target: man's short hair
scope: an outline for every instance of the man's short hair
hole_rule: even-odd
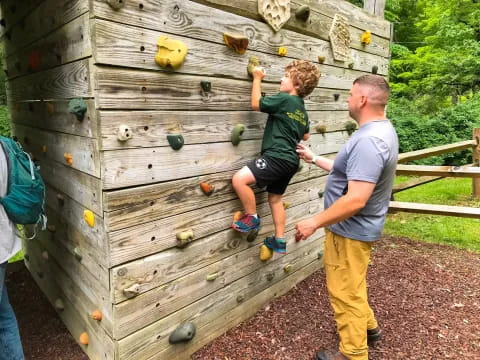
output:
[[[313,92],[318,83],[319,79],[321,75],[318,67],[314,64],[305,60],[294,60],[284,69],[289,75],[292,81],[293,85],[297,88],[297,92],[299,96],[303,98]]]
[[[366,74],[361,76],[354,80],[353,85],[357,84],[363,86],[370,87],[371,91],[369,98],[373,105],[384,106],[387,104],[390,92],[390,88],[388,83],[382,76],[370,74]]]

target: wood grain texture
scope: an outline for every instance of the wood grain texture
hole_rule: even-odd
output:
[[[0,27],[0,36],[2,37],[2,41],[5,41],[6,35],[7,34],[11,37],[12,32],[11,30],[17,23],[34,9],[37,5],[44,0],[23,0],[20,7],[17,0],[4,0],[0,2],[1,20],[2,18],[3,23]]]
[[[480,178],[480,167],[464,166],[434,166],[412,165],[397,165],[396,175],[405,175],[428,176],[457,177],[461,177]]]
[[[389,212],[399,212],[397,211],[425,214],[447,216],[461,217],[470,218],[480,219],[480,208],[440,205],[417,203],[405,202],[401,202],[391,201],[389,207]]]

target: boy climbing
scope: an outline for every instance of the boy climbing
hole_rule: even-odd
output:
[[[281,78],[280,92],[272,96],[261,96],[261,82],[265,75],[263,67],[255,67],[252,72],[253,80],[251,96],[251,110],[264,112],[269,114],[264,133],[261,151],[261,156],[251,161],[234,175],[232,181],[233,186],[244,207],[244,215],[232,224],[233,229],[243,233],[260,229],[260,219],[257,213],[255,196],[253,191],[249,185],[256,183],[261,187],[267,186],[268,198],[276,233],[264,240],[264,245],[277,253],[286,253],[285,228],[285,210],[283,206],[282,197],[290,180],[297,171],[299,164],[299,158],[295,148],[300,141],[309,139],[309,121],[305,108],[303,98],[311,93],[317,85],[320,75],[318,68],[310,62],[301,60],[294,60],[285,69],[285,75]]]

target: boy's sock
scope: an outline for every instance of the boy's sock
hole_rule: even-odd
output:
[[[258,219],[258,214],[256,213],[254,214],[249,214],[252,216]]]
[[[270,236],[272,237],[267,237],[264,241],[264,245],[266,246],[275,252],[283,254],[287,253],[286,252],[286,242],[285,238],[277,238],[274,236]]]

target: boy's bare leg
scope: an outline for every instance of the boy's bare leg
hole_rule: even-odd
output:
[[[256,181],[254,176],[248,167],[245,166],[241,169],[233,176],[232,181],[233,187],[241,201],[244,208],[246,214],[256,214],[256,201],[254,192],[249,185],[255,183]]]
[[[285,232],[285,223],[286,219],[285,210],[283,205],[282,196],[277,194],[269,193],[268,195],[268,199],[271,210],[273,220],[275,228],[275,238],[284,238]]]

